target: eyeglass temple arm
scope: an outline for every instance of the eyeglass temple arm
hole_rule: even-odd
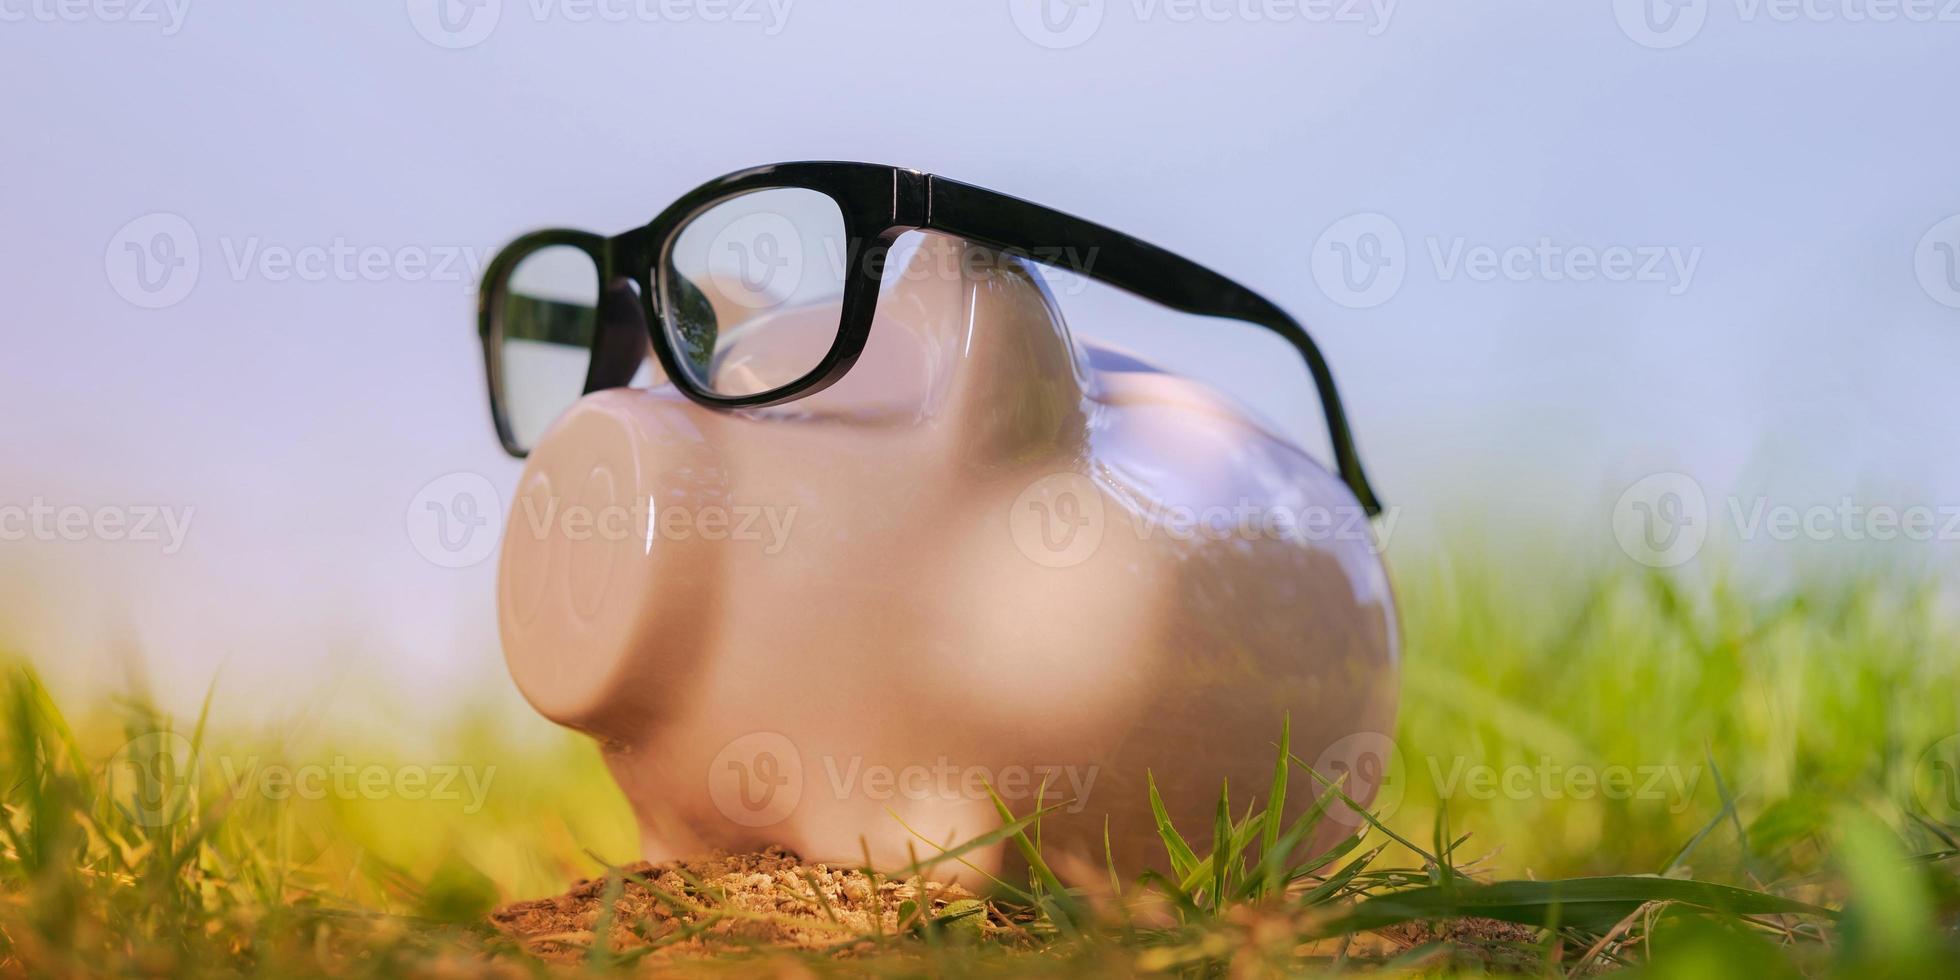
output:
[[[924,226],[987,246],[1022,255],[1103,282],[1178,312],[1240,320],[1266,327],[1291,342],[1306,363],[1318,391],[1340,476],[1370,517],[1383,510],[1367,478],[1332,373],[1317,345],[1297,321],[1255,292],[1203,266],[1137,238],[1037,204],[953,180],[928,175]]]

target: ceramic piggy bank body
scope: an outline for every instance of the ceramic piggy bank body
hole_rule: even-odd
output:
[[[1018,813],[1060,804],[1042,823],[1043,851],[1103,867],[1105,820],[1118,868],[1163,867],[1145,780],[1150,773],[1178,826],[1208,840],[1222,779],[1241,809],[1269,785],[1283,718],[1290,718],[1293,753],[1349,777],[1348,792],[1365,802],[1375,794],[1397,691],[1398,636],[1387,578],[1360,507],[1340,481],[1217,393],[1124,356],[1073,342],[1044,284],[1018,261],[929,235],[903,275],[890,277],[864,357],[835,387],[778,408],[737,413],[697,407],[668,386],[592,393],[557,422],[528,460],[506,529],[499,582],[502,641],[515,683],[542,714],[596,737],[639,822],[648,860],[782,843],[809,860],[896,867],[1000,826],[994,793]],[[835,329],[784,312],[775,344]],[[1289,812],[1310,806],[1312,780],[1297,770]],[[1005,858],[998,845],[964,857],[991,874]],[[1346,813],[1325,825],[1321,845],[1354,827]]]

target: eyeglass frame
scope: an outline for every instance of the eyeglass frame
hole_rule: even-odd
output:
[[[487,267],[479,289],[478,316],[494,423],[505,451],[521,459],[529,453],[515,438],[504,402],[502,310],[512,270],[525,258],[546,246],[569,246],[587,253],[599,272],[600,295],[584,393],[627,385],[649,346],[669,379],[684,396],[705,407],[729,410],[774,406],[819,392],[840,380],[858,360],[869,338],[889,248],[905,232],[929,229],[1035,262],[1034,249],[1095,257],[1072,271],[1175,311],[1252,323],[1281,335],[1301,354],[1316,384],[1339,476],[1371,517],[1383,510],[1364,470],[1332,373],[1317,345],[1297,321],[1259,294],[1205,267],[1138,238],[1038,204],[951,179],[906,168],[854,162],[812,161],[759,166],[723,176],[689,191],[645,225],[611,237],[563,228],[527,233],[503,248]],[[711,207],[748,192],[797,187],[823,194],[837,205],[844,224],[846,269],[840,321],[833,345],[809,373],[783,386],[745,395],[720,395],[701,385],[676,359],[664,315],[666,278],[655,281],[655,271],[669,262],[678,232]],[[644,318],[644,325],[632,323],[628,311]]]

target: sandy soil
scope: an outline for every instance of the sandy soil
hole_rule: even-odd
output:
[[[975,898],[962,888],[919,880],[897,881],[819,864],[806,865],[785,849],[772,848],[756,854],[716,854],[702,859],[653,865],[642,862],[622,869],[621,891],[607,929],[613,951],[657,947],[661,955],[703,954],[745,947],[849,952],[862,943],[856,937],[898,932],[902,906],[923,901],[932,914],[941,914],[949,903]],[[580,881],[562,896],[507,905],[491,914],[496,928],[544,959],[563,963],[585,958],[600,926],[608,880],[602,878]]]

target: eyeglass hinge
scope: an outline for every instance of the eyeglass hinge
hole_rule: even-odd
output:
[[[930,176],[920,171],[908,169],[894,169],[894,202],[893,225],[902,227],[917,228],[927,226],[930,212]]]

